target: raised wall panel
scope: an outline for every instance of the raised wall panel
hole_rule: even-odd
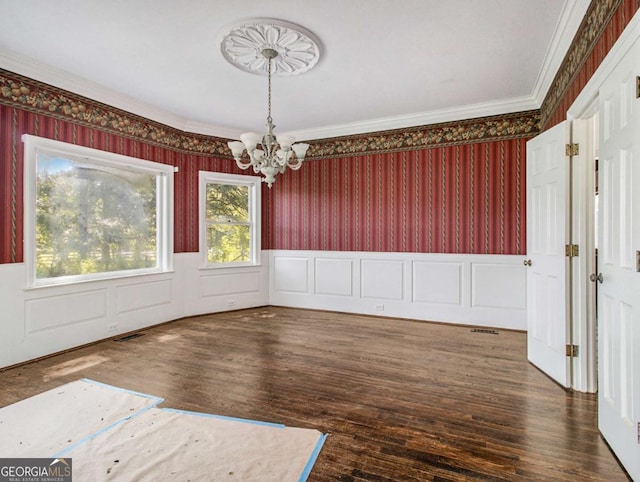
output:
[[[171,303],[171,280],[162,280],[153,282],[132,284],[128,285],[118,286],[116,292],[116,307],[117,313],[123,313],[151,307]]]
[[[308,280],[308,273],[309,259],[300,257],[276,257],[274,260],[274,286],[276,291],[302,293],[309,293]]]
[[[27,334],[85,322],[106,317],[107,313],[107,292],[103,289],[34,299],[25,301],[25,326]]]
[[[24,290],[23,285],[26,278],[26,267],[25,263],[0,264],[0,318],[2,322],[0,333],[0,368],[12,365],[124,333],[188,316],[268,305],[269,299],[269,263],[266,254],[262,266],[211,270],[201,270],[201,253],[179,253],[174,256],[174,271],[169,273],[101,280]],[[214,293],[239,296],[227,297],[213,296]],[[204,281],[202,290],[201,278],[218,274]],[[203,297],[201,291],[208,295]]]
[[[471,278],[472,306],[481,307],[526,309],[526,271],[522,266],[486,263],[471,263]]]
[[[413,301],[416,302],[458,305],[462,304],[462,263],[424,262],[414,262],[412,271],[413,287]]]
[[[350,259],[339,259],[317,258],[315,261],[315,293],[327,295],[352,296],[353,276],[353,261]]]
[[[209,275],[202,275],[199,280],[200,284],[200,297],[207,297],[233,294],[258,292],[260,289],[260,272],[237,273],[220,273]]]
[[[402,300],[403,296],[403,261],[365,259],[361,261],[361,294],[362,298],[397,300]]]
[[[269,303],[275,305],[396,317],[410,319],[436,321],[521,330],[526,329],[526,278],[521,256],[480,255],[432,253],[344,252],[319,251],[279,250],[270,252],[269,259],[270,270]],[[471,276],[473,264],[481,267],[475,272],[477,305],[473,305],[471,299],[472,281]],[[306,286],[307,278],[310,285],[308,292],[301,292],[300,286]]]

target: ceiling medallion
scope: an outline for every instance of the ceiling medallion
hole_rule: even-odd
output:
[[[300,74],[308,71],[316,65],[320,56],[320,43],[317,37],[309,31],[297,25],[279,20],[261,18],[263,19],[249,19],[233,25],[220,34],[219,39],[220,50],[225,59],[236,67],[244,71],[260,75],[267,75],[270,61],[261,53],[266,49],[271,49],[276,51],[278,55],[272,60],[271,75],[276,76],[291,76]]]

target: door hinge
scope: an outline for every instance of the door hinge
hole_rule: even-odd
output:
[[[578,257],[579,255],[579,246],[575,244],[569,244],[565,245],[565,256],[570,257]]]
[[[637,76],[636,79],[636,98],[640,98],[640,76]]]
[[[571,144],[566,144],[565,149],[565,154],[570,157],[573,156],[577,156],[579,153],[579,144],[575,143]]]
[[[579,349],[578,345],[566,345],[566,356],[569,357],[578,357]]]
[[[640,443],[640,422],[638,422],[637,425],[637,441],[639,445]]]

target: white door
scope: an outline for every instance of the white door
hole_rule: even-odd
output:
[[[539,135],[527,143],[527,257],[525,264],[527,271],[528,360],[563,386],[570,386],[569,359],[566,355],[568,327],[568,259],[565,255],[565,246],[568,242],[569,228],[568,216],[569,176],[569,160],[565,153],[567,134],[567,123],[563,122]]]
[[[598,341],[599,429],[632,478],[640,482],[640,271],[640,156],[640,98],[636,98],[636,76],[640,74],[640,40],[632,48],[604,83],[599,93],[600,135],[598,232],[598,253],[599,279],[595,279],[598,289]]]

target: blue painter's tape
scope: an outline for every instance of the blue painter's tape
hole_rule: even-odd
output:
[[[281,424],[247,419],[237,418],[213,414],[183,410],[181,410],[170,408],[161,408],[161,410],[174,413],[191,415],[230,421],[265,426],[276,428],[286,428],[285,425]]]
[[[62,457],[67,453],[77,447],[95,438],[105,432],[117,426],[126,421],[138,416],[147,411],[155,407],[165,399],[151,395],[133,391],[99,382],[85,378],[84,377],[81,381],[98,386],[106,387],[115,391],[121,392],[140,397],[146,398],[154,402],[153,403],[131,414],[124,417],[101,429],[96,432],[92,433],[80,440],[57,453],[52,456],[54,458],[58,458]]]
[[[319,439],[303,471],[298,480],[300,482],[305,482],[310,474],[312,468],[315,463],[320,452],[326,439],[327,434],[321,434]]]
[[[86,378],[82,378],[81,381],[100,386],[105,387],[117,391],[146,398],[151,399],[156,401],[156,405],[165,400],[163,398],[152,395],[134,391],[119,387],[114,386]]]
[[[143,408],[137,411],[132,414],[121,419],[103,428],[96,432],[89,435],[52,456],[52,458],[60,458],[70,451],[83,444],[91,440],[121,424],[144,413],[145,412],[155,407],[158,404],[154,404]]]

